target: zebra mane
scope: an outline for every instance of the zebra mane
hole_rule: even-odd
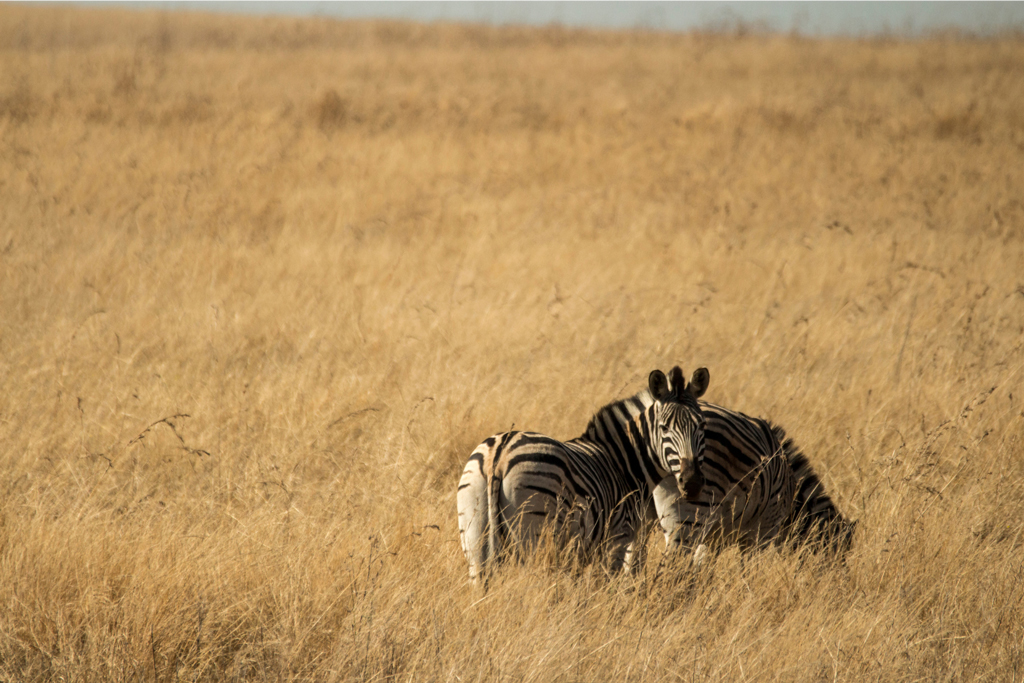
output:
[[[654,399],[648,389],[643,389],[635,395],[609,403],[596,412],[589,422],[582,436],[591,440],[598,440],[600,425],[606,425],[610,422],[623,425],[629,422],[636,415],[654,403]]]

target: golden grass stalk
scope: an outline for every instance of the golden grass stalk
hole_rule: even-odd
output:
[[[1024,675],[1022,599],[1024,252],[1024,46],[1015,34],[988,39],[820,40],[753,34],[663,34],[286,19],[1,5],[0,26],[0,679],[13,681],[430,680],[600,681],[607,680],[1020,680]],[[571,439],[600,405],[638,390],[652,367],[711,368],[710,401],[777,421],[803,448],[844,513],[860,522],[845,569],[800,551],[724,552],[697,573],[661,555],[656,537],[648,570],[637,579],[608,579],[595,567],[567,569],[542,557],[502,570],[485,596],[468,589],[455,526],[455,483],[474,444],[513,425]]]

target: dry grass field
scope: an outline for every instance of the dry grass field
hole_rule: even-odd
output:
[[[0,681],[907,681],[1024,681],[1024,41],[1020,37],[824,40],[742,33],[690,35],[231,17],[2,4],[0,16]],[[803,446],[844,514],[860,521],[845,567],[793,550],[725,551],[698,571],[662,554],[657,536],[646,572],[630,579],[538,561],[504,569],[486,594],[470,589],[456,529],[455,487],[468,453],[484,437],[514,425],[570,439],[602,404],[642,389],[651,368],[710,368],[709,401],[777,421]]]

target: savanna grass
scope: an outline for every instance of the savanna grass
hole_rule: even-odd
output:
[[[593,681],[616,680],[1021,680],[1024,676],[1024,467],[1021,369],[1024,362],[1024,44],[1019,37],[850,40],[750,34],[669,34],[229,17],[3,4],[0,19],[0,679],[13,681],[426,680]],[[602,404],[639,390],[653,367],[710,368],[708,400],[781,423],[812,461],[842,511],[860,523],[844,567],[805,551],[723,552],[698,571],[662,554],[656,537],[644,573],[628,580],[538,557],[500,571],[486,595],[469,589],[455,522],[455,487],[466,456],[485,436],[514,426],[571,439]]]

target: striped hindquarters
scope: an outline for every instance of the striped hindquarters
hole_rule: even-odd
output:
[[[617,530],[632,528],[639,513],[635,483],[622,476],[611,463],[612,457],[601,445],[582,439],[564,442],[533,432],[509,432],[490,437],[474,450],[464,470],[457,494],[461,544],[470,565],[470,576],[473,580],[507,548],[527,552],[536,547],[546,529],[557,530],[560,543],[572,542],[587,555],[612,537],[617,537]]]
[[[569,541],[578,544],[579,550],[588,554],[625,528],[632,528],[635,517],[636,483],[628,476],[605,446],[586,439],[575,439],[564,443],[538,433],[522,432],[507,441],[503,451],[496,454],[494,471],[502,480],[500,506],[502,522],[526,551],[538,544],[545,525],[553,525],[563,542]]]
[[[793,512],[789,521],[791,540],[816,548],[823,547],[843,554],[850,548],[856,523],[845,518],[838,510],[807,458],[781,428],[773,425],[773,431],[782,448],[796,481],[796,491]]]

